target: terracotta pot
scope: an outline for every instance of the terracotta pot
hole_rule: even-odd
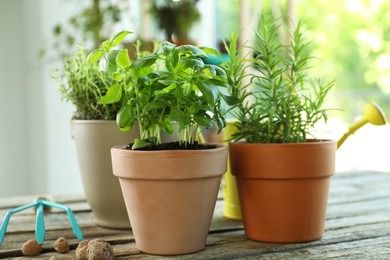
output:
[[[231,170],[236,177],[245,231],[248,238],[259,241],[268,242],[302,242],[320,239],[324,231],[324,227],[328,194],[330,176],[334,174],[335,164],[336,142],[330,141],[316,142],[312,141],[307,143],[283,144],[263,144],[229,143]]]
[[[138,151],[126,150],[116,147],[111,150],[114,174],[119,178],[125,200],[137,247],[141,251],[152,254],[165,255],[185,254],[202,250],[205,246],[219,188],[221,177],[226,172],[227,147],[220,145],[216,149],[194,150],[148,151]]]
[[[110,228],[130,228],[130,225],[124,201],[118,179],[112,175],[112,169],[110,153],[110,149],[116,145],[126,143],[140,135],[137,128],[133,128],[130,133],[120,132],[115,121],[95,120],[72,120],[72,134],[75,142],[79,168],[85,195],[94,215],[94,220],[97,225]]]

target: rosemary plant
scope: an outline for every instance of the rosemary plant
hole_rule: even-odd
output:
[[[242,48],[236,48],[237,37],[232,35],[231,44],[227,48],[230,55],[230,61],[225,66],[229,79],[229,94],[226,98],[227,103],[235,108],[232,113],[237,120],[237,131],[231,138],[236,141],[245,141],[249,143],[288,143],[305,142],[312,137],[310,132],[318,121],[327,120],[326,110],[322,108],[326,97],[334,82],[325,85],[321,80],[309,77],[309,61],[312,57],[309,54],[310,41],[304,35],[302,23],[298,23],[289,45],[283,45],[278,38],[278,32],[281,28],[274,20],[272,13],[266,13],[261,16],[258,29],[256,31],[256,42],[253,50],[256,56],[252,61],[258,73],[250,74],[245,74],[246,69],[242,57]],[[249,84],[243,84],[245,75],[250,77]]]

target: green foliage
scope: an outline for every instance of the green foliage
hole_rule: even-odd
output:
[[[152,3],[151,13],[156,17],[160,28],[165,31],[166,35],[166,39],[172,41],[172,35],[174,35],[180,39],[188,39],[188,34],[189,30],[196,22],[200,20],[200,14],[196,6],[196,2],[199,0],[183,0],[179,1],[169,0],[154,0]]]
[[[215,121],[220,131],[225,125],[224,113],[221,109],[221,101],[220,87],[226,87],[226,75],[224,70],[218,66],[205,64],[202,59],[210,53],[219,53],[215,50],[208,48],[203,49],[190,45],[177,46],[168,42],[161,43],[154,52],[143,56],[131,62],[126,54],[127,50],[111,49],[119,36],[128,34],[128,32],[123,32],[104,42],[101,48],[94,51],[88,56],[88,63],[92,66],[95,61],[99,61],[99,66],[104,67],[116,80],[107,93],[98,103],[102,104],[121,103],[121,108],[117,115],[117,123],[121,130],[127,131],[137,122],[141,135],[141,140],[135,140],[133,149],[141,148],[153,143],[157,144],[161,143],[160,135],[161,131],[172,133],[173,129],[172,121],[178,122],[178,140],[185,145],[193,143],[199,139],[200,127],[214,127]]]
[[[52,75],[60,85],[60,92],[61,96],[65,101],[70,102],[75,106],[76,110],[74,114],[74,119],[103,120],[115,120],[118,111],[120,106],[117,104],[98,104],[98,101],[104,96],[105,96],[109,88],[113,83],[112,75],[99,71],[98,64],[86,64],[87,53],[85,49],[80,46],[77,52],[74,56],[66,57],[64,59],[64,66],[62,71],[54,71]]]
[[[344,112],[336,114],[332,112],[332,116],[342,117],[344,121],[350,123],[360,116],[361,108],[367,100],[374,101],[380,105],[386,114],[390,114],[390,58],[390,18],[390,1],[369,1],[365,0],[343,1],[334,0],[322,1],[315,1],[301,0],[297,6],[297,15],[306,20],[315,41],[313,45],[313,55],[323,60],[323,66],[315,73],[324,79],[336,79],[337,84],[332,92],[331,106],[342,107]]]
[[[256,32],[256,43],[254,49],[256,56],[253,62],[258,73],[251,75],[245,73],[244,61],[240,57],[242,53],[242,48],[236,48],[237,36],[233,35],[227,48],[230,55],[230,61],[225,65],[229,79],[229,95],[225,100],[238,109],[232,113],[238,121],[236,125],[237,131],[232,138],[237,141],[242,140],[251,143],[286,143],[305,142],[311,130],[317,122],[323,119],[327,119],[326,111],[322,107],[327,94],[334,83],[325,84],[320,81],[309,78],[308,74],[309,70],[308,61],[310,57],[307,51],[310,43],[304,35],[302,24],[298,23],[291,42],[288,46],[283,46],[278,39],[278,33],[279,27],[273,18],[272,13],[266,13],[261,16],[259,26]],[[250,84],[243,84],[245,76],[250,77]]]
[[[89,0],[87,1],[73,1],[74,8],[76,9],[75,13],[65,22],[54,25],[53,30],[53,36],[52,47],[44,49],[43,47],[40,51],[41,56],[52,55],[51,51],[55,50],[55,56],[61,58],[71,55],[70,50],[73,51],[79,43],[87,42],[93,44],[93,48],[97,48],[101,43],[109,34],[117,24],[121,22],[123,18],[121,14],[128,5],[125,0]]]

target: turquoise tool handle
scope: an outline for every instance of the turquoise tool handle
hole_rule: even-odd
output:
[[[36,235],[36,239],[38,243],[38,244],[42,244],[44,242],[45,234],[45,230],[43,214],[43,210],[44,204],[43,206],[43,201],[38,201],[37,211],[36,220],[36,229],[35,231]]]
[[[83,240],[83,235],[81,230],[70,208],[61,204],[54,203],[49,201],[44,201],[43,204],[49,206],[54,207],[65,210],[67,213],[70,220],[71,225],[73,230],[73,232],[75,235],[79,240]]]
[[[0,246],[3,242],[4,238],[8,225],[10,218],[13,214],[21,211],[34,206],[36,205],[35,201],[34,203],[30,203],[16,208],[8,211],[5,218],[4,219],[2,225],[0,229]]]
[[[4,238],[8,224],[10,218],[12,214],[10,211],[6,214],[6,216],[3,221],[0,231],[0,246],[3,242]]]

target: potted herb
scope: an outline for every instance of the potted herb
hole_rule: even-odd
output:
[[[224,145],[199,144],[200,127],[214,127],[215,123],[220,131],[225,125],[224,113],[221,109],[221,97],[219,88],[226,85],[226,75],[223,69],[218,66],[205,64],[202,60],[208,53],[219,54],[216,50],[208,48],[200,48],[190,45],[177,46],[168,42],[161,43],[154,52],[131,62],[128,58],[126,49],[112,49],[117,40],[125,36],[129,32],[121,32],[112,39],[103,43],[101,48],[92,52],[88,59],[91,65],[98,60],[101,67],[112,73],[116,81],[110,88],[107,93],[99,102],[103,104],[120,102],[121,108],[116,118],[120,129],[129,129],[136,123],[140,130],[140,139],[130,140],[131,144],[114,147],[111,151],[114,175],[118,177],[120,182],[137,246],[143,252],[162,255],[183,254],[198,251],[204,248],[208,234],[222,175],[226,172],[227,149]],[[173,132],[173,122],[176,122],[178,129],[177,136],[178,142],[162,143],[160,137],[163,132]]]
[[[94,214],[96,224],[106,227],[113,228],[129,228],[130,226],[124,201],[120,189],[119,181],[112,174],[110,151],[111,147],[126,141],[129,138],[139,136],[139,131],[135,128],[129,133],[125,133],[118,130],[115,123],[116,115],[120,108],[119,104],[98,104],[98,100],[105,95],[108,89],[114,82],[111,74],[99,71],[98,64],[87,64],[86,60],[87,56],[87,52],[83,47],[79,47],[77,53],[73,56],[65,57],[63,69],[52,76],[60,83],[60,91],[61,95],[64,100],[73,104],[75,108],[75,111],[71,122],[72,130],[72,134],[75,144],[80,172],[85,195],[88,202]]]
[[[247,74],[240,55],[242,49],[235,46],[236,37],[232,39],[229,49],[230,61],[225,64],[229,80],[229,94],[226,100],[235,108],[233,114],[236,120],[236,130],[229,145],[231,172],[236,177],[246,236],[254,240],[268,242],[300,242],[318,239],[323,235],[329,182],[330,176],[334,174],[336,145],[336,141],[314,139],[311,131],[317,122],[327,119],[326,111],[322,107],[327,94],[333,83],[325,84],[320,81],[309,78],[309,67],[308,62],[311,58],[308,53],[309,41],[305,38],[301,22],[297,25],[290,44],[286,46],[281,44],[277,36],[280,29],[270,13],[261,15],[259,26],[256,32],[256,42],[254,48],[256,56],[253,62],[258,71],[257,75]],[[250,84],[244,84],[244,77],[250,77]]]

